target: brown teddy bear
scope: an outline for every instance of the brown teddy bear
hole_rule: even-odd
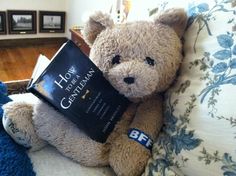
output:
[[[46,104],[40,101],[34,105],[21,102],[11,102],[4,106],[5,114],[4,116],[5,124],[12,123],[17,131],[17,133],[13,133],[6,124],[5,127],[6,131],[19,143],[34,150],[38,150],[48,143],[56,147],[64,155],[86,166],[101,166],[110,165],[117,175],[131,176],[141,174],[151,154],[150,150],[153,142],[157,137],[162,125],[163,114],[162,111],[162,99],[159,93],[165,91],[170,85],[174,79],[182,58],[182,45],[180,39],[182,37],[186,24],[187,18],[185,12],[181,9],[171,9],[159,16],[152,22],[142,21],[115,25],[109,16],[100,12],[96,13],[90,17],[84,28],[83,33],[85,40],[91,47],[90,58],[103,73],[106,78],[119,92],[127,97],[134,103],[130,105],[117,124],[105,143],[99,143],[91,139],[79,129],[69,120]]]

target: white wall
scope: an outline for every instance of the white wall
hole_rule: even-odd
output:
[[[130,13],[128,17],[128,21],[146,20],[150,20],[153,19],[149,17],[149,10],[155,8],[159,5],[160,2],[156,0],[133,0],[132,3],[132,5]]]
[[[66,28],[64,34],[43,33],[20,35],[0,35],[0,39],[23,38],[29,38],[52,37],[66,37],[70,38],[70,34],[69,29],[75,26],[83,26],[85,21],[91,13],[95,11],[100,10],[104,12],[109,13],[112,4],[115,4],[115,0],[0,0],[0,11],[2,10],[4,11],[8,9],[15,10],[13,9],[22,10],[37,10],[62,11],[66,11]],[[132,0],[132,6],[130,14],[127,21],[143,20],[149,19],[148,14],[148,10],[157,6],[158,1],[154,0]],[[38,29],[38,24],[37,27]]]
[[[86,19],[89,15],[95,11],[100,10],[109,14],[111,6],[116,4],[116,0],[67,0],[66,5],[67,5],[66,10],[67,8],[67,22],[68,28],[72,28],[74,26],[83,26]],[[132,7],[130,13],[128,17],[128,21],[145,20],[150,20],[149,13],[148,9],[156,8],[159,3],[161,3],[156,0],[132,0]],[[70,37],[70,33],[68,31],[67,36]]]
[[[13,10],[38,10],[59,11],[66,11],[66,4],[67,0],[0,0],[0,11]],[[37,34],[22,34],[20,35],[14,34],[8,35],[10,34],[4,35],[0,35],[0,40],[2,39],[29,38],[51,37],[65,37],[66,35],[66,33],[59,33],[55,34],[49,33],[41,33],[37,32]],[[37,31],[39,31],[38,29],[39,25],[37,23]],[[64,29],[67,31],[68,29],[69,28]],[[38,18],[37,21],[38,22],[39,22]]]
[[[66,5],[67,3],[67,22],[68,28],[72,28],[74,26],[83,26],[84,24],[84,22],[89,15],[95,11],[100,10],[108,13],[110,9],[112,2],[111,0],[71,0],[67,0]],[[70,35],[68,32],[67,34],[68,38]]]

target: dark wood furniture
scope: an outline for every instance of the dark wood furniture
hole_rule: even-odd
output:
[[[21,80],[11,81],[3,82],[7,85],[8,95],[14,94],[25,93],[27,92],[26,88],[29,82],[29,79],[24,79],[26,80]]]
[[[80,46],[80,48],[88,57],[90,50],[90,48],[84,40],[82,35],[80,31],[81,30],[74,29],[70,29],[71,35],[71,39],[79,48]]]

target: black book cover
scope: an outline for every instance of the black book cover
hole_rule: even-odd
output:
[[[107,138],[113,129],[117,121],[118,121],[129,104],[129,100],[122,95],[110,85],[110,83],[104,78],[102,73],[94,64],[70,39],[55,55],[50,63],[37,79],[34,80],[29,84],[27,89],[41,99],[47,102],[73,122],[91,138],[99,142],[105,142]]]

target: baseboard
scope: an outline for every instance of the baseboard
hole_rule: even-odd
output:
[[[54,44],[58,44],[60,45],[67,41],[67,38],[65,37],[58,37],[54,38],[35,38],[19,39],[14,39],[0,40],[0,48],[13,47],[23,47],[32,46],[43,45]]]

